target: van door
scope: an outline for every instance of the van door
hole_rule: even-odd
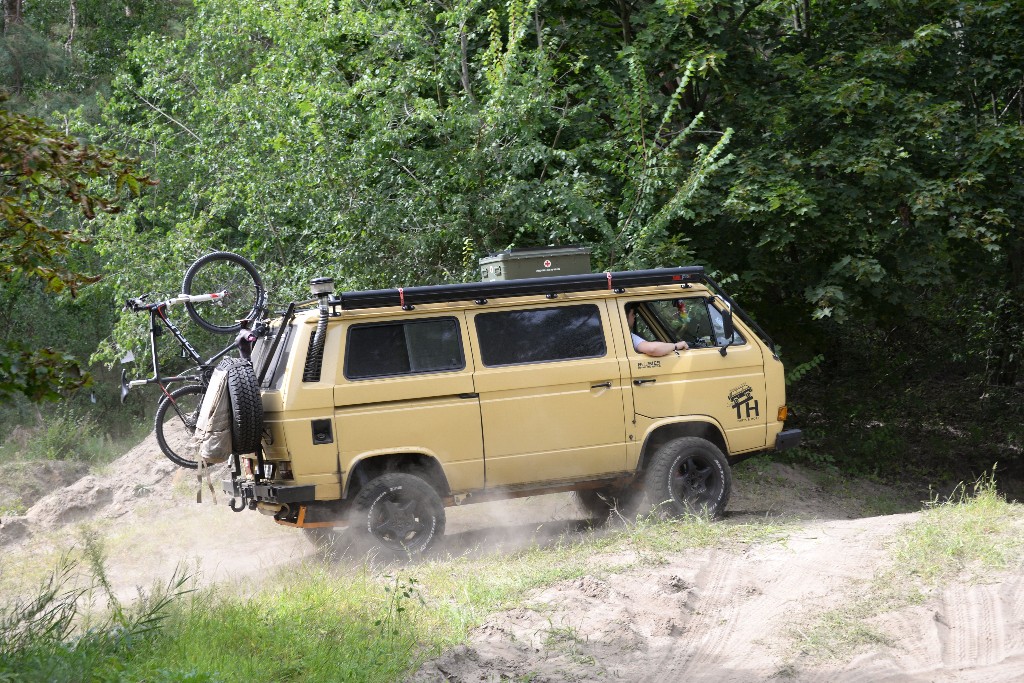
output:
[[[484,437],[486,481],[488,487],[583,479],[624,470],[626,460],[623,385],[608,322],[610,310],[605,301],[572,302],[478,312],[471,315],[471,325],[475,333],[476,386],[479,393]]]
[[[419,453],[433,457],[441,464],[453,493],[482,488],[484,484],[483,454],[479,402],[475,393],[464,314],[460,312],[394,320],[347,323],[343,331],[345,342],[343,373],[334,390],[342,470],[347,472],[353,459],[370,454]]]
[[[762,349],[756,342],[746,339],[738,329],[724,357],[720,352],[727,340],[723,336],[720,313],[709,296],[692,296],[643,301],[637,310],[635,333],[651,341],[687,341],[690,349],[657,358],[645,356],[634,350],[631,343],[627,345],[633,392],[634,407],[641,430],[659,419],[681,416],[709,418],[723,428],[730,455],[765,447],[768,410]]]

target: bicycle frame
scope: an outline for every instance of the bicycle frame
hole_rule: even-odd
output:
[[[144,304],[137,300],[130,300],[128,305],[137,311],[148,310],[150,317],[150,343],[153,374],[150,378],[127,381],[127,372],[122,368],[122,384],[121,399],[123,403],[130,388],[152,384],[158,384],[165,395],[169,393],[166,387],[175,382],[190,381],[199,383],[206,387],[212,373],[212,366],[236,347],[234,340],[216,354],[205,360],[167,315],[168,308],[176,304],[183,304],[187,302],[199,302],[212,301],[226,296],[226,292],[190,296],[183,294],[171,299],[151,304]],[[160,328],[161,322],[180,344],[188,358],[195,364],[198,374],[183,374],[168,376],[161,376],[156,337],[163,333]]]

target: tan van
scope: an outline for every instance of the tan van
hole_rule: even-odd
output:
[[[594,514],[643,496],[668,514],[723,512],[731,489],[730,463],[765,450],[791,448],[800,442],[800,430],[783,430],[786,413],[783,367],[768,336],[698,266],[334,294],[329,279],[313,281],[314,300],[291,305],[254,350],[253,364],[261,388],[263,408],[263,447],[255,454],[234,458],[233,477],[223,483],[235,510],[258,509],[282,524],[316,530],[348,525],[353,538],[394,556],[417,555],[444,533],[445,507],[501,498],[570,491]],[[644,355],[634,349],[634,334],[646,341],[661,341],[667,356]],[[634,330],[628,328],[627,304],[634,312]]]

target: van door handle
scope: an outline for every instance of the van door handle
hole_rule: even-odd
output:
[[[634,385],[639,386],[644,384],[655,383],[657,379],[651,378],[646,378],[644,379],[634,379],[633,382]]]
[[[476,393],[462,393],[457,396],[461,399],[471,399],[478,398],[480,394]]]
[[[612,387],[612,381],[607,381],[602,383],[596,384],[591,386],[592,389],[604,388],[611,389]]]

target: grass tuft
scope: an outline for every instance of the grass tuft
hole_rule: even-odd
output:
[[[1021,505],[1007,503],[996,487],[995,468],[982,476],[969,489],[962,482],[946,500],[933,499],[927,506],[919,521],[897,540],[893,559],[903,577],[915,579],[924,586],[934,586],[951,577],[967,571],[970,575],[969,580],[975,580],[988,571],[1005,569],[1015,563],[1019,563],[1024,545],[1024,530],[1020,526],[1024,516]]]
[[[169,606],[187,590],[183,588],[189,577],[177,571],[164,588],[145,595],[130,609],[124,608],[112,594],[102,566],[91,565],[92,580],[81,586],[79,565],[65,555],[32,597],[0,607],[0,681],[49,681],[58,683],[87,680],[122,680],[125,667],[135,649],[159,634]],[[92,611],[88,597],[96,589],[108,602],[103,612]]]
[[[141,423],[121,436],[115,437],[103,429],[95,415],[75,406],[62,405],[56,407],[45,417],[40,416],[34,426],[17,426],[0,444],[0,464],[64,461],[84,463],[88,465],[103,465],[121,456],[145,437],[153,429],[149,423]]]

